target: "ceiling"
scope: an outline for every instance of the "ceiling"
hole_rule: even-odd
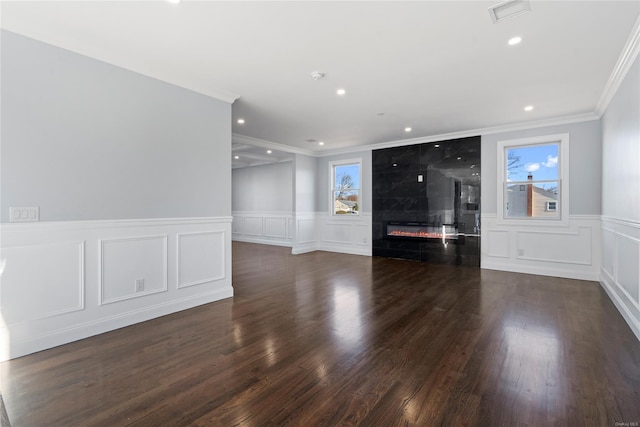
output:
[[[530,1],[530,12],[494,24],[487,9],[500,1],[342,1],[234,2],[184,0],[177,5],[164,1],[139,1],[1,2],[1,23],[3,28],[233,103],[234,151],[253,152],[254,164],[286,160],[290,155],[279,151],[329,153],[363,146],[561,118],[597,116],[598,105],[639,15],[640,1]],[[264,147],[277,147],[279,152],[264,157]],[[506,42],[516,35],[523,41],[513,47]],[[311,75],[316,70],[325,76],[315,81]],[[347,90],[343,97],[336,94],[338,88]],[[528,104],[534,107],[532,111],[523,111]]]

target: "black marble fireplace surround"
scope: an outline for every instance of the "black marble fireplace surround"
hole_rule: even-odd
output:
[[[373,255],[430,262],[480,266],[480,224],[479,220],[480,186],[480,136],[377,150],[372,153],[372,180],[373,190],[372,235]]]

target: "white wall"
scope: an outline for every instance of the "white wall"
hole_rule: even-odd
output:
[[[482,230],[481,247],[481,267],[491,269],[591,280],[598,280],[600,275],[601,251],[600,209],[602,168],[600,159],[602,150],[600,120],[538,128],[517,131],[483,135],[481,145],[482,188],[481,193],[481,226]],[[497,143],[501,141],[564,133],[568,133],[570,140],[569,165],[569,214],[566,223],[547,223],[540,225],[525,221],[508,224],[497,219],[497,190],[498,186]]]
[[[601,283],[617,307],[636,335],[640,340],[640,61],[637,56],[634,62],[609,105],[602,119],[603,137],[602,164],[603,177],[602,196],[602,230],[603,238],[602,251],[603,257]]]
[[[0,262],[6,262],[0,284],[0,359],[15,357],[127,325],[231,296],[231,105],[227,103],[3,30],[1,37],[1,195],[1,235]],[[39,206],[41,222],[8,224],[9,206]],[[143,289],[136,290],[137,279],[144,279]]]
[[[316,221],[315,217],[316,205],[316,192],[317,158],[300,154],[294,154],[294,227],[295,227],[292,253],[302,253],[316,250]]]
[[[294,187],[294,176],[293,161],[266,165],[234,169],[232,175],[233,240],[284,246],[292,246],[294,231],[293,213]]]
[[[232,210],[244,212],[293,212],[293,162],[288,162],[251,167],[232,169]]]

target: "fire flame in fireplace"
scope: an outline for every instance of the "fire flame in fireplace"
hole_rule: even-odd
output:
[[[410,237],[425,238],[434,238],[439,239],[444,237],[447,235],[440,233],[436,232],[416,231],[393,230],[388,232],[388,236]]]

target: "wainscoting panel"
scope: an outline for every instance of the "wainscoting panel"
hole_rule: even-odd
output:
[[[591,265],[592,261],[592,239],[590,227],[577,227],[572,231],[516,231],[517,241],[518,259],[543,262],[579,264],[584,265]]]
[[[167,235],[100,240],[100,304],[106,304],[160,292],[167,292]],[[142,281],[142,289],[136,289],[137,280]]]
[[[370,212],[362,212],[358,217],[352,216],[343,218],[336,216],[332,216],[328,213],[316,213],[318,225],[318,233],[317,248],[320,250],[360,255],[371,256],[372,252],[371,240],[372,230],[372,217]]]
[[[267,237],[281,239],[287,239],[287,218],[285,217],[273,218],[275,217],[264,217],[264,235]]]
[[[317,250],[316,232],[318,227],[316,221],[316,214],[312,212],[310,213],[296,213],[294,217],[294,223],[295,221],[294,230],[295,230],[293,238],[292,253],[294,254],[298,254],[310,252]]]
[[[251,217],[248,216],[243,219],[242,228],[241,226],[242,233],[247,235],[254,236],[264,236],[263,223],[263,218],[259,216],[255,216]]]
[[[292,253],[297,254],[320,250],[336,252],[371,256],[371,212],[362,212],[360,216],[338,217],[333,217],[327,212],[284,213],[272,212],[234,212],[233,240],[255,243],[288,246],[292,246]],[[257,225],[247,226],[247,221],[254,221],[255,218],[261,218],[261,226],[262,234],[258,236],[250,233],[258,229]]]
[[[520,224],[505,224],[497,221],[496,215],[483,214],[481,221],[481,268],[519,272],[526,273],[598,281],[600,276],[601,244],[601,225],[599,216],[569,216],[568,225],[556,224],[550,225],[528,224],[524,221]]]
[[[602,217],[603,250],[603,260],[600,283],[640,341],[640,223],[621,219]]]
[[[204,284],[221,280],[226,279],[225,256],[225,234],[221,231],[214,232],[182,233],[177,235],[177,287],[182,288]]]
[[[231,275],[231,217],[209,218],[94,221],[47,222],[14,224],[2,224],[1,233],[0,264],[4,263],[0,292],[2,310],[0,342],[0,360],[18,357],[87,337],[232,296]],[[135,291],[137,279],[144,279],[143,289]]]
[[[284,246],[292,246],[293,238],[293,214],[290,212],[233,212],[233,234],[232,239],[236,241]]]
[[[6,323],[10,324],[48,318],[84,309],[84,242],[63,242],[50,244],[3,248],[1,256],[6,264],[2,277],[1,293],[2,315]],[[21,303],[28,301],[26,305]]]
[[[509,231],[503,230],[489,230],[486,232],[487,236],[486,243],[487,241],[487,255],[492,258],[509,258],[510,254],[510,248],[509,239],[510,235]],[[485,242],[482,243],[484,246]]]
[[[321,231],[322,241],[326,243],[330,243],[345,244],[351,243],[352,238],[351,234],[352,224],[346,223],[342,223],[330,221],[327,221],[322,224]]]

